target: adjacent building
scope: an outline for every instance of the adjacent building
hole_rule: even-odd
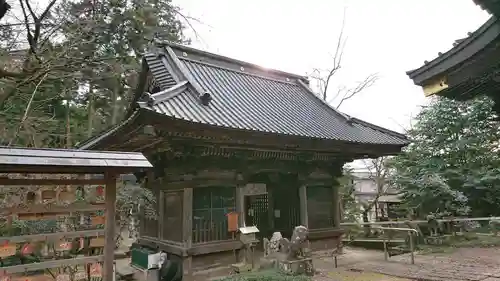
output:
[[[352,174],[354,178],[353,182],[355,190],[354,195],[355,200],[359,205],[359,207],[363,210],[365,206],[371,206],[368,216],[369,221],[373,222],[376,221],[384,221],[390,219],[395,219],[399,216],[396,212],[397,207],[401,200],[399,196],[399,191],[391,187],[386,186],[379,188],[377,185],[375,180],[370,172],[366,170],[355,170]],[[361,216],[358,220],[362,221]],[[376,203],[372,203],[376,200]]]
[[[425,61],[421,67],[407,72],[408,76],[413,80],[415,84],[422,87],[426,96],[437,95],[458,100],[467,100],[479,95],[487,95],[495,101],[494,111],[500,112],[500,96],[498,92],[500,88],[500,68],[498,62],[500,55],[500,21],[498,17],[500,14],[500,1],[492,0],[475,0],[473,1],[491,14],[491,18],[476,30],[463,39],[456,40],[451,49],[443,53],[439,53],[438,57],[430,61]]]

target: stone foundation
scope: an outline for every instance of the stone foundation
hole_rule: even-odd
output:
[[[315,240],[310,241],[310,246],[312,251],[318,251],[331,250],[335,249],[341,240],[341,237],[333,237],[331,238],[326,238]]]

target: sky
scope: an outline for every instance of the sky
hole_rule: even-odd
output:
[[[345,23],[344,34],[347,38],[340,72],[334,78],[335,82],[331,88],[331,97],[342,87],[351,88],[370,74],[377,73],[379,78],[376,83],[342,105],[340,111],[364,120],[402,133],[429,99],[425,98],[421,89],[406,76],[406,71],[420,67],[427,60],[432,60],[438,53],[449,50],[455,40],[466,37],[468,32],[473,32],[489,18],[488,14],[470,0],[310,0],[306,1],[264,0],[174,0],[183,14],[200,20],[190,22],[196,33],[191,29],[185,34],[191,38],[194,47],[266,67],[303,75],[310,74],[314,68],[330,69],[345,11]]]

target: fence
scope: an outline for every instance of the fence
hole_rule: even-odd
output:
[[[226,221],[221,221],[217,222],[208,220],[198,220],[193,223],[193,231],[192,233],[193,243],[203,243],[219,241],[231,240],[235,239],[229,231],[228,233],[228,225]]]
[[[440,219],[430,222],[422,220],[406,221],[396,221],[348,223],[340,223],[345,230],[344,246],[350,244],[370,248],[384,250],[384,255],[386,259],[392,254],[399,251],[399,253],[410,252],[413,260],[413,251],[423,244],[427,244],[422,247],[429,250],[436,249],[435,245],[447,245],[457,247],[467,247],[489,245],[500,245],[500,237],[497,237],[497,233],[500,232],[500,217],[482,217],[478,218],[446,218]],[[410,236],[408,231],[413,232]],[[426,247],[431,244],[433,247]]]

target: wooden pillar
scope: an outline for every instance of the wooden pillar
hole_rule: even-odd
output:
[[[339,229],[341,220],[340,208],[341,200],[339,190],[339,186],[338,182],[334,181],[336,182],[332,185],[333,201],[332,199],[334,205],[333,211],[334,227]]]
[[[161,190],[157,189],[153,192],[155,192],[157,200],[158,228],[158,234],[157,234],[159,239],[163,239],[164,235],[165,235],[164,230],[164,226],[165,216],[164,212],[165,206],[164,207],[165,200],[164,195],[165,197],[165,192]]]
[[[266,233],[263,235],[271,235],[276,231],[275,220],[276,220],[275,213],[275,206],[274,201],[275,195],[274,188],[276,185],[276,181],[272,182],[272,185],[266,183],[266,188],[268,199],[268,221],[269,227],[271,231],[270,233]]]
[[[193,203],[193,187],[184,188],[183,195],[183,222],[182,235],[184,244],[184,248],[190,249],[192,246],[192,217]],[[193,280],[192,260],[192,256],[188,254],[185,264],[185,273],[187,277],[186,280]]]
[[[239,184],[236,188],[236,192],[235,196],[236,196],[235,201],[236,207],[236,211],[238,214],[238,221],[239,227],[244,227],[245,225],[245,217],[246,219],[244,196],[244,190],[245,184],[241,183],[243,184]]]
[[[300,221],[301,225],[306,226],[304,227],[309,227],[308,223],[307,196],[307,186],[305,185],[303,185],[299,187],[299,192],[300,212]]]
[[[105,215],[106,219],[105,228],[105,239],[104,252],[103,275],[103,280],[114,280],[114,272],[113,268],[114,262],[115,240],[115,216],[116,212],[115,208],[116,196],[116,174],[108,173],[105,176],[106,180],[105,195]]]

